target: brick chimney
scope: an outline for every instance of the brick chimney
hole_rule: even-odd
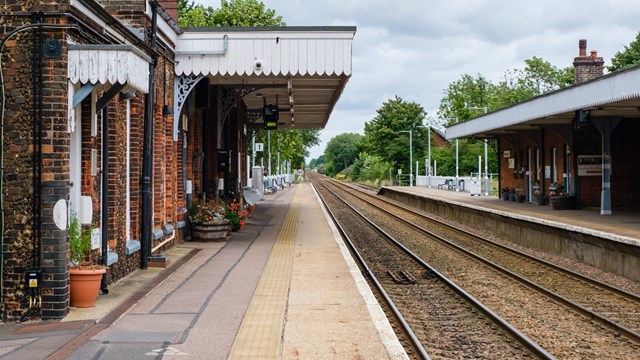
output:
[[[592,50],[589,55],[586,54],[587,40],[581,39],[579,42],[579,56],[573,59],[575,82],[576,84],[597,78],[603,75],[604,71],[604,62],[603,58],[597,56],[597,51]]]
[[[163,7],[166,13],[177,23],[178,21],[178,0],[157,0],[158,4]]]

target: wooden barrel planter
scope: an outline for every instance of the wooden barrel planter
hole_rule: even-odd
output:
[[[227,235],[229,230],[229,220],[224,220],[222,221],[216,221],[200,223],[192,223],[192,236],[194,240],[207,241],[225,241]]]
[[[550,198],[551,204],[554,210],[568,210],[575,209],[576,205],[576,197],[572,196],[553,196],[551,197]]]

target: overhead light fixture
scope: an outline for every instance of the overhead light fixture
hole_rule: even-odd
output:
[[[163,108],[163,114],[164,116],[173,115],[174,113],[172,108],[168,105],[164,105]]]
[[[131,99],[135,97],[135,94],[136,93],[128,91],[130,92],[120,93],[120,100],[127,100]]]

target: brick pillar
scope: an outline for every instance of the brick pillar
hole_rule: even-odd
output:
[[[42,269],[43,273],[42,292],[42,319],[56,319],[64,317],[68,312],[69,297],[68,274],[69,267],[68,248],[68,229],[60,230],[54,222],[53,217],[53,208],[58,201],[62,200],[68,203],[70,188],[69,181],[42,181]]]
[[[592,50],[589,55],[586,54],[587,40],[581,39],[579,42],[579,56],[575,58],[573,63],[574,69],[575,82],[576,84],[597,78],[603,75],[604,69],[604,61],[602,57],[598,57],[596,51]]]

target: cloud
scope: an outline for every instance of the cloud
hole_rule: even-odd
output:
[[[444,90],[452,82],[458,80],[463,74],[480,75],[497,82],[506,70],[523,67],[525,59],[537,56],[558,67],[572,66],[573,59],[578,53],[578,39],[588,39],[588,50],[596,49],[609,65],[611,57],[634,39],[638,31],[637,17],[640,12],[640,3],[635,0],[540,0],[533,2],[505,0],[407,0],[399,1],[377,0],[335,0],[313,1],[291,0],[262,0],[267,8],[274,9],[289,26],[337,25],[349,25],[358,27],[353,44],[353,73],[322,135],[323,144],[311,149],[311,157],[316,158],[321,155],[329,139],[344,132],[363,133],[365,121],[370,121],[385,101],[397,95],[406,100],[420,103],[431,115],[435,114]],[[208,6],[219,7],[219,0],[198,0]]]

